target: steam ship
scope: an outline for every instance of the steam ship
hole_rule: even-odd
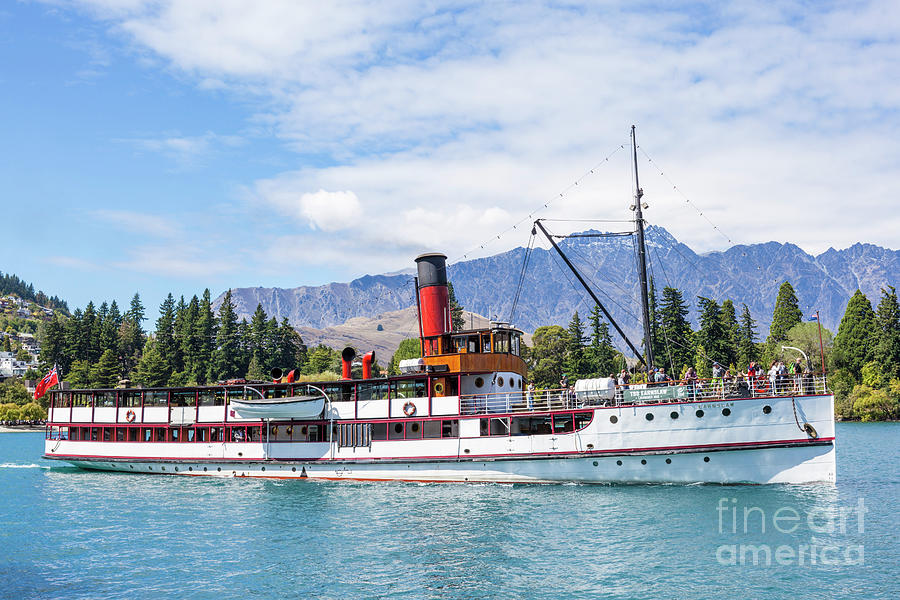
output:
[[[52,391],[44,457],[88,469],[188,476],[381,480],[432,482],[777,483],[835,482],[834,396],[827,390],[825,373],[775,379],[690,381],[681,384],[617,386],[613,379],[581,380],[571,389],[533,391],[527,387],[527,367],[521,356],[523,332],[501,322],[480,329],[452,330],[445,255],[431,252],[418,257],[416,285],[422,358],[400,362],[400,376],[372,377],[373,353],[362,356],[362,378],[351,379],[352,348],[342,352],[343,377],[339,382],[295,383],[273,372],[273,382],[177,388],[58,390]],[[635,227],[642,264],[644,250],[641,190],[637,185]],[[650,349],[645,267],[640,269],[646,348]],[[650,351],[645,357],[628,341],[638,357],[652,365]],[[607,311],[607,319],[624,335]],[[555,249],[565,256],[548,234]]]

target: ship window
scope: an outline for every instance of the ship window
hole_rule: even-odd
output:
[[[219,442],[224,440],[224,427],[211,427],[210,430],[210,442]]]
[[[526,435],[549,434],[552,430],[550,416],[540,416],[536,417],[519,417],[515,418],[512,428],[513,433],[519,435]]]
[[[352,393],[353,385],[345,382],[344,384],[330,384],[318,386],[325,392],[327,396],[332,402],[343,401],[351,401],[353,398]],[[317,394],[316,390],[310,388],[308,392],[306,390],[304,385],[304,390],[301,395],[309,394]]]
[[[396,382],[397,398],[404,399],[422,397],[426,396],[426,379],[416,379],[414,380],[401,380]]]
[[[389,439],[394,440],[403,439],[403,423],[398,422],[390,424],[389,435]]]
[[[483,387],[484,383],[484,379],[481,377],[476,377],[475,382],[475,387],[479,388]]]
[[[383,422],[372,423],[372,440],[378,440],[382,441],[388,439],[387,434],[388,428],[388,424]]]
[[[196,431],[192,428],[190,428],[186,430],[187,436],[186,441],[189,442],[193,442],[195,441]]]
[[[577,413],[574,415],[575,419],[575,429],[578,430],[582,429],[588,426],[591,422],[593,418],[593,412],[588,412],[586,413]]]
[[[436,439],[441,437],[441,422],[436,420],[429,421],[424,421],[424,428],[423,437],[429,439]]]
[[[114,407],[116,399],[116,392],[99,392],[95,394],[95,406],[100,407]]]
[[[510,348],[509,339],[509,332],[495,332],[493,337],[494,341],[494,353],[508,353]]]
[[[511,353],[519,357],[520,353],[520,336],[517,334],[511,334]]]
[[[115,434],[115,440],[121,442],[121,441],[125,441],[125,429],[123,428],[117,428]]]
[[[205,427],[196,429],[196,441],[201,442],[207,442],[209,437],[209,429]]]
[[[553,429],[554,433],[565,433],[574,431],[574,425],[573,416],[570,414],[562,414],[553,416]]]
[[[155,390],[151,391],[145,392],[144,399],[144,406],[167,406],[168,400],[168,392],[164,390]]]
[[[257,442],[261,441],[262,437],[261,427],[257,426],[253,427],[247,427],[247,441],[253,442]]]
[[[704,412],[702,409],[698,409],[695,413],[697,418],[701,418],[704,416]]]
[[[485,333],[481,335],[482,345],[483,352],[487,353],[491,353],[491,339],[489,333]]]
[[[725,416],[730,416],[731,412],[732,411],[728,408],[724,408],[722,411],[722,415]]]
[[[227,389],[219,388],[214,391],[214,400],[213,405],[218,406],[225,406],[227,399]]]
[[[385,400],[390,398],[390,393],[389,382],[385,380],[371,383],[364,383],[358,384],[358,399],[362,401],[371,400]]]
[[[767,405],[763,407],[763,413],[766,414],[770,414],[772,410],[771,406]]]
[[[177,428],[171,428],[170,431],[170,441],[173,442],[177,442],[182,441],[179,434],[180,434],[180,430]]]
[[[177,391],[171,393],[171,406],[176,407],[184,407],[195,406],[196,400],[196,395],[194,391]]]
[[[153,428],[142,428],[142,438],[144,442],[149,442],[153,441]]]
[[[73,406],[91,406],[92,398],[91,393],[87,392],[73,392]]]
[[[281,398],[288,396],[289,387],[285,386],[278,386],[276,387],[270,387],[265,390],[264,394],[267,399]]]
[[[479,352],[479,336],[477,335],[467,336],[467,351],[470,353],[475,353]]]
[[[120,393],[120,407],[141,407],[141,391],[125,391]]]
[[[451,420],[442,420],[442,438],[455,438],[459,437],[459,422],[456,418]]]
[[[108,427],[104,427],[106,428],[102,428],[102,441],[111,441],[112,437],[112,428]]]
[[[502,418],[498,418],[482,419],[482,427],[484,427],[484,422],[489,420],[489,428],[488,435],[493,436],[505,436],[510,434],[510,422],[508,417],[504,417]]]
[[[418,439],[422,438],[422,421],[412,421],[406,423],[406,439]]]
[[[166,429],[161,427],[158,428],[155,428],[155,432],[154,436],[156,442],[166,442]]]
[[[214,390],[207,389],[205,390],[198,390],[198,402],[200,406],[213,406],[216,399],[216,395]]]
[[[139,428],[133,427],[127,429],[127,440],[130,442],[137,442],[139,437]]]
[[[466,342],[467,338],[464,336],[457,336],[453,337],[453,341],[455,348],[455,352],[467,352],[467,347]]]

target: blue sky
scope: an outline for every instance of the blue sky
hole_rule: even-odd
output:
[[[522,228],[496,236],[546,202],[543,217],[627,219],[631,176],[626,151],[629,125],[637,123],[641,153],[642,184],[651,207],[645,216],[700,252],[721,249],[732,243],[791,241],[814,253],[864,240],[897,249],[900,142],[900,10],[894,2],[791,3],[587,3],[361,2],[80,0],[6,3],[0,11],[0,189],[7,226],[0,238],[0,271],[13,272],[79,307],[90,299],[126,301],[137,290],[153,310],[168,292],[191,295],[209,286],[215,295],[229,287],[312,285],[409,267],[418,252],[440,249],[453,258],[490,254],[527,242]],[[599,162],[603,165],[560,198],[559,193]]]

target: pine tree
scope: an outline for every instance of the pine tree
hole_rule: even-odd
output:
[[[196,341],[196,347],[197,353],[194,360],[193,369],[193,380],[202,385],[206,383],[212,363],[215,334],[215,318],[211,306],[211,296],[210,291],[207,287],[204,291],[198,306],[198,312],[194,327],[193,335]]]
[[[875,328],[875,316],[869,299],[858,289],[849,301],[834,340],[833,357],[837,368],[846,370],[858,381],[861,375],[861,371],[866,362],[872,359],[874,353],[873,342],[873,335]]]
[[[265,369],[267,356],[268,318],[260,303],[251,318],[250,325],[250,331],[251,335],[250,344],[250,357],[251,363],[255,358],[257,366],[261,369]]]
[[[286,372],[296,369],[302,369],[306,359],[306,347],[301,336],[289,323],[287,318],[283,318],[280,326],[277,331],[276,354],[277,358],[273,366],[280,367]]]
[[[241,357],[241,341],[239,337],[237,318],[232,298],[231,289],[226,292],[219,310],[218,328],[216,342],[217,347],[214,353],[214,359],[216,378],[221,379],[235,378],[244,374]]]
[[[200,309],[200,305],[198,297],[195,294],[182,312],[181,317],[180,329],[178,332],[180,339],[180,346],[182,361],[182,374],[181,378],[187,381],[192,381],[195,371],[198,366],[198,358],[200,351],[196,325]]]
[[[708,298],[698,297],[700,327],[695,336],[698,344],[703,350],[705,357],[698,357],[696,362],[700,363],[705,360],[709,365],[703,368],[703,373],[711,369],[712,362],[718,362],[726,367],[730,364],[726,361],[729,349],[729,344],[726,330],[722,322],[721,309],[718,303]]]
[[[465,321],[463,313],[463,307],[458,302],[454,290],[452,282],[448,281],[449,299],[452,331],[459,331],[465,329]]]
[[[785,281],[780,287],[777,296],[770,331],[769,339],[770,345],[774,345],[787,339],[787,334],[790,329],[802,320],[802,312],[799,306],[799,301],[793,288],[789,282]]]
[[[46,372],[55,364],[60,368],[61,374],[68,372],[69,364],[66,358],[65,349],[65,331],[63,326],[59,319],[58,314],[54,314],[53,319],[46,325],[41,336],[41,369]],[[5,344],[9,345],[9,339],[7,336],[4,340]]]
[[[65,376],[65,380],[70,383],[71,387],[76,389],[89,388],[91,384],[90,364],[85,360],[75,360],[71,365],[69,373]]]
[[[122,323],[122,317],[115,299],[110,304],[107,312],[101,324],[100,341],[100,347],[102,351],[111,350],[118,355],[119,348],[118,333]]]
[[[648,291],[648,302],[650,326],[651,345],[656,365],[650,365],[654,366],[666,364],[665,351],[665,345],[661,337],[661,329],[659,309],[659,304],[657,300],[655,284],[651,276]]]
[[[686,317],[690,312],[683,298],[682,294],[678,289],[666,286],[663,290],[663,297],[660,308],[660,330],[662,339],[666,352],[668,370],[674,376],[693,363],[694,355],[691,326]]]
[[[160,306],[159,311],[160,315],[156,322],[156,330],[155,334],[156,342],[156,348],[162,358],[168,366],[168,372],[169,376],[175,369],[176,365],[176,347],[177,345],[175,333],[175,303],[173,295],[170,292]]]
[[[615,351],[610,336],[608,323],[602,320],[599,306],[595,306],[591,312],[589,319],[591,331],[591,343],[588,351],[588,355],[593,367],[593,374],[598,377],[605,377],[616,372],[615,357]]]
[[[722,302],[720,314],[721,320],[725,333],[726,344],[724,349],[725,353],[722,364],[727,367],[738,363],[738,350],[739,328],[736,316],[736,311],[732,300],[727,299]]]
[[[100,343],[100,330],[94,305],[92,301],[89,301],[82,314],[81,333],[86,338],[81,341],[80,345],[84,352],[80,357],[93,364],[99,359],[100,353],[99,349]]]
[[[158,387],[165,386],[170,379],[169,372],[170,367],[158,350],[157,345],[152,339],[148,339],[143,349],[143,353],[136,370],[135,378],[138,383],[148,387]]]
[[[876,313],[876,325],[874,358],[880,365],[885,374],[892,378],[900,378],[900,307],[894,286],[888,286],[888,290],[881,289],[882,297],[878,305]]]
[[[743,303],[740,325],[738,331],[737,347],[738,353],[738,367],[745,372],[751,362],[759,360],[759,352],[756,342],[756,323],[751,314],[747,305]]]
[[[248,369],[247,376],[247,380],[253,380],[258,381],[267,379],[268,375],[264,369],[256,353],[251,359]]]
[[[86,354],[86,349],[84,345],[85,338],[82,329],[82,320],[83,314],[81,308],[76,308],[71,317],[65,324],[65,354],[66,358],[65,362],[70,369],[74,367],[73,363],[77,360],[85,360]],[[89,383],[89,374],[86,381]]]
[[[238,326],[238,337],[240,345],[240,373],[246,375],[252,355],[252,334],[250,325],[245,317],[242,319]]]
[[[119,365],[115,354],[112,350],[107,349],[96,363],[91,367],[90,371],[91,385],[97,387],[109,388],[114,387],[118,383],[121,374],[119,370]]]
[[[591,373],[591,365],[586,355],[584,343],[585,342],[584,327],[577,311],[575,311],[569,325],[568,331],[565,366],[569,378],[574,382],[576,379],[585,377]]]

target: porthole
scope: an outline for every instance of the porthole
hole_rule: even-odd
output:
[[[695,414],[697,418],[701,418],[704,416],[704,412],[702,409],[698,409]]]
[[[617,416],[613,415],[609,417],[609,421],[614,424],[618,422],[618,420]]]
[[[676,411],[674,411],[670,413],[671,420],[672,419],[678,419],[679,417],[679,413]]]
[[[411,429],[413,433],[417,433],[419,431],[420,427],[418,422],[415,422],[411,424]]]
[[[266,467],[264,466],[262,467],[261,468],[262,471],[266,471]]]
[[[641,462],[642,465],[646,465],[647,463],[646,459],[642,459]]]
[[[651,413],[647,413],[645,416],[646,420],[651,421],[654,419],[654,415]]]
[[[483,387],[484,383],[484,379],[481,377],[477,377],[475,380],[475,385],[478,389],[479,388]]]
[[[301,426],[301,434],[305,436],[308,432],[308,430],[307,426],[303,426],[302,428]]]
[[[704,462],[709,462],[710,460],[711,459],[707,456],[705,457],[704,458]]]
[[[618,466],[622,466],[622,464],[623,464],[621,460],[617,460],[617,464]]]
[[[402,433],[403,427],[402,423],[395,423],[394,428],[394,432],[398,434]]]
[[[728,408],[724,408],[722,411],[722,415],[728,417],[726,416],[730,416],[731,412],[732,411]]]
[[[296,472],[296,467],[292,467],[292,471],[295,472]]]
[[[173,469],[177,472],[179,471],[179,468],[177,466]]]
[[[470,449],[466,448],[465,450],[464,448],[464,453],[470,453]]]
[[[672,461],[671,458],[666,458],[666,464],[671,464]]]
[[[220,466],[219,468],[218,466],[217,471],[221,472],[221,470],[222,470]]]
[[[767,405],[763,407],[763,413],[766,414],[770,414],[772,410],[771,406]]]
[[[208,469],[207,467],[203,467],[203,471],[207,471]]]
[[[597,467],[599,465],[598,461],[593,461],[593,466]]]
[[[189,471],[192,471],[193,470],[192,467],[189,467]]]
[[[498,377],[497,381],[498,387],[503,387],[504,383],[504,379],[501,375],[501,377]]]

